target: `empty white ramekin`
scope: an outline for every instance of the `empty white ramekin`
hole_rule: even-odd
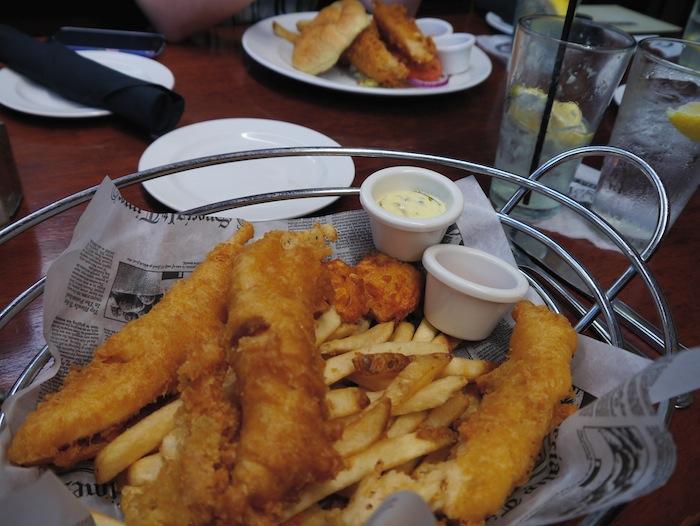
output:
[[[472,49],[475,43],[476,39],[474,35],[469,33],[450,33],[438,37],[434,37],[434,41],[441,61],[444,73],[448,75],[452,75],[462,73],[468,70],[470,66]]]
[[[453,32],[453,26],[445,20],[437,18],[424,17],[426,18],[422,18],[416,19],[416,23],[423,35],[435,38]]]
[[[424,307],[424,315],[433,326],[451,336],[470,341],[481,340],[489,336],[499,321],[508,313],[516,302],[524,298],[529,286],[527,281],[521,271],[502,260],[483,251],[459,245],[434,245],[424,251],[422,261],[427,273]]]
[[[448,178],[434,171],[418,167],[406,166],[398,166],[383,169],[373,173],[362,183],[360,190],[360,202],[369,216],[374,245],[379,251],[403,261],[419,261],[427,247],[440,243],[447,229],[461,214],[464,206],[462,193],[455,183]],[[446,212],[432,218],[422,219],[397,216],[379,206],[378,201],[387,194],[399,190],[420,190],[442,201],[446,207]]]

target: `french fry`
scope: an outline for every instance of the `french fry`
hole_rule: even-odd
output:
[[[298,500],[282,512],[282,519],[287,519],[301,512],[322,499],[361,480],[374,471],[376,464],[380,462],[383,469],[391,469],[411,460],[447,446],[454,442],[454,434],[447,429],[442,429],[426,438],[419,437],[416,433],[412,433],[391,439],[387,438],[379,441],[360,453],[347,459],[347,468],[339,473],[331,480],[307,486],[300,494]]]
[[[341,438],[334,444],[334,448],[344,457],[350,456],[366,449],[379,439],[383,434],[386,428],[390,415],[391,405],[389,400],[382,399],[375,404],[365,409],[356,419],[345,426]]]
[[[424,427],[441,427],[448,426],[465,412],[471,401],[472,397],[462,392],[457,392],[448,399],[445,403],[430,410],[425,419],[420,426]],[[407,417],[415,413],[411,413],[404,416]]]
[[[98,483],[104,483],[112,479],[134,462],[157,448],[161,443],[164,437],[173,429],[175,414],[182,404],[182,400],[175,400],[150,414],[122,433],[100,451],[95,459],[95,478]]]
[[[439,344],[445,348],[448,353],[450,351],[450,347],[448,339],[446,335],[442,333],[440,333],[432,339],[432,342],[435,343]]]
[[[90,513],[95,525],[96,526],[124,526],[124,523],[120,521],[109,516],[103,514],[94,510],[90,510]]]
[[[495,368],[497,364],[495,362],[484,360],[471,359],[459,357],[453,357],[450,362],[441,373],[440,377],[451,376],[462,376],[468,378],[469,380],[473,380]]]
[[[401,415],[434,408],[445,403],[449,398],[468,383],[468,379],[460,376],[448,376],[434,381],[417,392],[407,400],[392,409],[392,414],[397,415]]]
[[[401,371],[384,392],[384,396],[390,400],[392,404],[392,415],[395,414],[395,409],[403,404],[431,382],[439,373],[449,361],[449,354],[432,354],[430,355],[417,357],[414,361]]]
[[[129,466],[127,470],[127,481],[129,486],[141,486],[156,479],[163,464],[163,456],[159,453],[153,453],[155,454],[148,455],[138,460]]]
[[[387,432],[387,437],[392,438],[415,431],[418,428],[428,415],[427,410],[418,412],[402,415],[395,419]]]
[[[415,332],[413,336],[413,341],[420,342],[429,342],[434,339],[438,332],[430,323],[426,318],[423,318],[420,323]]]
[[[368,330],[370,326],[369,320],[363,318],[356,323],[348,323],[344,322],[329,336],[328,340],[342,339],[353,335],[362,333]]]
[[[392,334],[394,329],[394,321],[388,321],[374,326],[362,333],[354,335],[338,340],[327,341],[320,345],[321,354],[325,356],[331,356],[381,343],[388,341]]]
[[[284,39],[293,44],[297,41],[300,35],[294,32],[287,29],[274,20],[272,25],[274,34]]]
[[[297,21],[296,26],[298,31],[303,32],[308,25],[312,22],[312,19],[304,19]]]
[[[366,394],[371,403],[373,403],[377,400],[384,396],[384,391],[367,391]]]
[[[343,388],[330,390],[326,393],[325,400],[330,419],[348,416],[358,413],[368,406],[370,402],[367,396],[363,390],[356,387]]]
[[[179,447],[178,439],[173,432],[169,432],[163,439],[160,446],[159,451],[162,456],[164,460],[171,460],[175,458],[177,454]]]
[[[357,356],[352,360],[356,371],[347,378],[363,388],[372,391],[377,391],[384,390],[399,373],[402,370],[411,362],[411,357],[396,353],[383,353],[379,354],[364,354]]]
[[[332,307],[325,312],[316,320],[315,327],[316,346],[320,345],[327,340],[334,331],[341,325],[342,321],[334,307]]]
[[[412,323],[405,321],[401,321],[397,326],[389,341],[400,342],[407,342],[412,340],[415,330],[415,328]]]
[[[335,356],[326,360],[324,370],[324,380],[326,385],[330,385],[346,377],[355,372],[355,368],[353,360],[356,356],[364,354],[399,353],[408,356],[415,356],[445,353],[444,348],[437,344],[430,342],[412,342],[386,342],[367,347]]]

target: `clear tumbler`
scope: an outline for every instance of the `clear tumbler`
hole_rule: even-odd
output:
[[[640,41],[629,75],[624,95],[612,133],[610,145],[630,151],[648,162],[661,178],[667,193],[670,205],[670,225],[675,221],[698,186],[700,179],[700,45],[694,42],[655,37]],[[658,197],[652,186],[640,172],[629,164],[617,159],[607,158],[604,163],[591,209],[604,218],[635,246],[642,248],[655,229],[658,211]]]
[[[559,72],[553,104],[543,146],[537,166],[564,151],[589,145],[594,133],[633,54],[635,41],[630,35],[612,26],[575,17],[568,42],[560,40],[564,21],[561,16],[535,15],[519,19],[509,64],[505,101],[495,162],[495,167],[524,176],[529,176],[537,138],[549,91],[559,58]],[[556,202],[539,194],[533,193],[521,201],[514,211],[516,215],[539,219],[551,215],[559,207]],[[569,162],[547,174],[539,181],[562,193],[566,192],[577,168],[577,162]],[[519,187],[493,178],[489,195],[496,206],[501,207]]]

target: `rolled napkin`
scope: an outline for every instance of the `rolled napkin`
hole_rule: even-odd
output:
[[[184,110],[184,100],[181,95],[163,86],[126,75],[84,57],[56,41],[42,42],[11,27],[0,24],[0,61],[13,70],[65,98],[87,106],[105,109],[137,126],[152,136],[159,136],[173,129],[177,124]]]

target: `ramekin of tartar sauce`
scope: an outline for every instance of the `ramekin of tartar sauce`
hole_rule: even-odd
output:
[[[462,193],[454,182],[435,171],[413,166],[397,166],[383,169],[373,173],[362,184],[360,190],[360,201],[369,216],[374,244],[378,250],[398,259],[411,262],[420,260],[426,248],[441,241],[448,227],[453,224],[462,212],[464,206]]]
[[[493,330],[497,324],[511,309],[514,304],[525,296],[529,287],[527,280],[519,269],[496,257],[480,250],[460,245],[441,244],[429,247],[423,254],[422,262],[427,274],[423,313],[427,320],[441,332],[464,340],[475,341],[485,339]]]

